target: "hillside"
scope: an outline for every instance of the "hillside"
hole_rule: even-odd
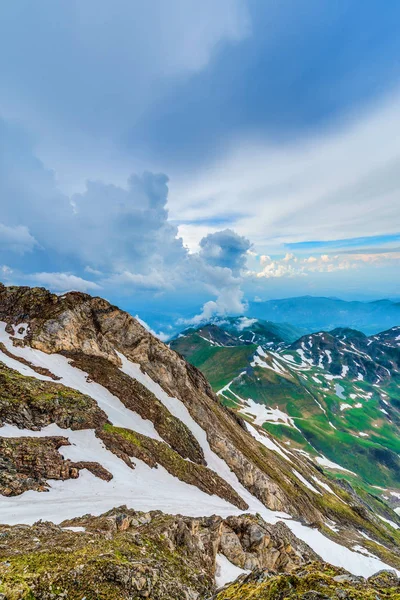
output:
[[[201,372],[144,329],[137,320],[102,299],[72,292],[59,297],[42,288],[1,287],[0,292],[0,543],[0,592],[5,598],[46,600],[50,598],[176,598],[208,598],[219,586],[252,569],[272,569],[284,573],[315,560],[326,560],[357,575],[369,576],[387,566],[400,568],[400,519],[382,499],[364,489],[360,497],[346,481],[336,481],[307,456],[288,447],[251,417],[242,418],[220,401],[236,404],[234,392],[227,387],[217,397]],[[202,338],[212,352],[253,352],[253,344],[219,346]],[[232,373],[244,358],[232,360]],[[258,350],[259,361],[265,360]]]
[[[193,332],[172,342],[171,347],[180,352],[203,372],[223,402],[253,423],[257,424],[290,447],[308,456],[338,477],[347,479],[357,487],[370,492],[379,493],[376,487],[383,488],[380,492],[383,499],[395,507],[400,505],[400,348],[397,340],[399,332],[397,328],[369,337],[358,331],[343,328],[303,336],[293,343],[262,343],[259,338],[253,344],[245,343],[241,346],[216,348]],[[248,325],[248,339],[252,337],[253,322]]]

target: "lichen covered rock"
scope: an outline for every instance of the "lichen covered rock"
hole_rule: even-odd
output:
[[[250,561],[251,556],[262,566],[269,564],[268,551],[275,555],[277,548],[274,540],[279,536],[278,525],[267,525],[258,517],[247,515],[236,517],[234,522],[217,517],[199,518],[166,515],[158,511],[147,513],[137,512],[121,507],[98,517],[86,516],[64,522],[61,526],[40,522],[32,526],[0,526],[0,592],[9,600],[52,600],[64,598],[71,600],[93,599],[100,600],[130,600],[144,598],[155,600],[204,600],[211,597],[215,590],[214,578],[217,553],[223,553],[228,547],[222,538],[233,527],[238,531],[237,541]],[[306,545],[296,547],[296,541],[289,551],[287,542],[281,549],[282,554],[289,553],[297,565],[303,565],[315,555]]]
[[[366,579],[352,575],[343,570],[321,562],[313,562],[308,565],[296,568],[292,571],[279,574],[273,571],[257,569],[247,576],[241,576],[234,582],[225,587],[214,596],[214,600],[385,600],[400,600],[400,581],[394,572],[385,571]]]

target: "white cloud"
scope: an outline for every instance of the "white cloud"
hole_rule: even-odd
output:
[[[257,319],[254,318],[242,317],[237,321],[236,328],[239,332],[244,330],[244,329],[249,327],[253,325],[253,324],[257,322]]]
[[[344,271],[354,269],[362,269],[369,266],[378,267],[387,264],[398,262],[400,267],[400,252],[395,251],[391,252],[372,252],[344,253],[332,255],[324,254],[316,256],[312,255],[306,258],[301,257],[297,257],[293,254],[272,260],[269,256],[263,255],[260,260],[261,270],[257,272],[250,272],[248,276],[255,276],[259,279],[264,279],[284,277],[305,276],[311,273],[319,273],[340,271]]]
[[[188,222],[203,218],[206,213],[209,219],[221,214],[242,214],[245,206],[246,215],[235,219],[234,229],[252,240],[257,253],[274,254],[282,250],[282,242],[340,239],[382,234],[397,233],[400,220],[400,137],[392,133],[400,129],[400,92],[359,114],[352,115],[340,123],[331,123],[331,127],[312,135],[308,132],[293,142],[278,144],[263,144],[251,139],[236,139],[230,151],[194,176],[191,172],[171,181],[170,208],[171,216]],[[181,231],[185,238],[193,235],[189,229],[196,229],[195,223]]]
[[[164,342],[168,341],[168,340],[170,336],[161,331],[157,333],[142,319],[136,313],[135,317],[140,324],[148,331],[153,335],[159,339]]]
[[[113,285],[122,286],[127,285],[132,286],[136,289],[139,289],[151,291],[162,291],[170,289],[174,289],[172,283],[163,273],[157,272],[152,272],[148,274],[133,273],[129,271],[122,271],[124,272],[114,274],[103,280],[104,285]]]
[[[54,273],[42,272],[32,274],[26,277],[33,283],[47,287],[56,292],[79,291],[86,292],[101,289],[99,285],[96,283],[68,273],[56,272]]]
[[[241,314],[246,310],[246,306],[243,300],[244,293],[241,289],[241,282],[234,287],[223,288],[218,294],[217,299],[208,301],[204,304],[200,313],[189,319],[180,319],[179,322],[183,324],[187,324],[198,325],[211,320],[216,317],[222,317],[230,315]]]

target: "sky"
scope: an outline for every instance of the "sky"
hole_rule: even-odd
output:
[[[4,284],[42,285],[58,293],[74,289],[102,296],[146,320],[152,326],[198,323],[216,316],[245,313],[249,301],[309,294],[354,299],[400,298],[400,38],[398,31],[400,4],[395,0],[340,0],[331,3],[318,0],[153,0],[94,0],[59,2],[52,0],[16,0],[0,4],[0,279]]]

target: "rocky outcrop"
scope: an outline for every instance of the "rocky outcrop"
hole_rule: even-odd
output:
[[[282,522],[272,525],[265,523],[261,518],[247,515],[229,517],[221,523],[219,545],[220,552],[226,556],[234,565],[247,570],[252,570],[258,568],[265,568],[276,571],[291,570],[304,562],[305,557],[309,560],[319,558],[305,543],[297,539],[287,526]]]
[[[95,428],[101,428],[107,420],[107,416],[99,407],[93,399],[61,384],[45,381],[41,381],[32,377],[27,377],[8,367],[0,361],[0,425],[7,423],[21,428],[35,430],[54,423],[63,428],[78,429]]]
[[[286,532],[287,542],[278,548],[274,541],[278,535],[279,525],[267,525],[262,520],[252,516],[237,517],[235,523],[215,517],[197,519],[163,514],[158,511],[147,513],[130,511],[122,506],[99,517],[87,516],[62,523],[61,526],[41,522],[31,526],[0,527],[0,553],[2,557],[0,564],[0,591],[16,600],[23,599],[48,600],[52,598],[66,598],[77,600],[84,598],[106,598],[112,600],[151,598],[155,600],[204,600],[211,597],[215,589],[216,553],[223,553],[234,545],[243,547],[248,562],[265,566],[273,561],[279,571],[280,565],[303,565],[313,557],[313,553],[306,545],[290,547],[290,534]],[[66,527],[79,528],[77,532]],[[292,557],[290,564],[285,556]],[[282,559],[275,560],[278,553]],[[227,540],[228,532],[232,536]]]
[[[396,600],[400,599],[400,580],[394,571],[382,571],[367,579],[349,574],[343,569],[336,568],[322,562],[314,562],[305,566],[299,567],[290,573],[277,574],[273,571],[256,569],[249,575],[240,577],[233,583],[228,585],[214,596],[214,600],[381,600],[385,599]]]
[[[62,446],[70,445],[68,439],[63,437],[50,437],[32,438],[28,437],[16,438],[0,438],[0,494],[7,496],[16,496],[28,490],[46,491],[50,488],[46,480],[65,480],[78,478],[80,469],[88,469],[96,476],[108,481],[113,477],[107,470],[98,463],[88,462],[75,463],[69,460],[65,460],[57,450]]]

